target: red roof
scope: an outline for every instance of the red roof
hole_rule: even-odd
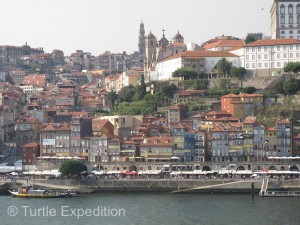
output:
[[[241,47],[245,45],[244,41],[242,40],[220,40],[206,45],[202,48],[207,49],[211,49],[217,47]]]
[[[148,137],[150,138],[146,138],[142,144],[141,142],[141,147],[144,146],[169,146],[169,147],[173,146],[173,141],[174,143],[173,137]]]
[[[44,87],[46,83],[45,80],[45,75],[39,75],[35,74],[33,75],[29,75],[24,78],[22,84],[27,85],[35,85],[40,87]]]
[[[31,142],[33,143],[28,143],[22,146],[22,148],[35,148],[40,144],[35,143],[37,142]]]
[[[186,47],[186,44],[181,42],[175,42],[169,45],[171,45],[181,47]]]
[[[228,94],[221,97],[222,98],[234,98],[249,97],[263,97],[263,95],[261,94],[250,94],[242,93],[237,95],[235,94]]]
[[[263,40],[258,40],[247,45],[245,46],[248,47],[261,46],[265,46],[282,45],[287,45],[296,44],[300,44],[300,41],[299,41],[295,39],[267,39]]]

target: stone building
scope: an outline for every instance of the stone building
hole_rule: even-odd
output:
[[[300,24],[300,2],[296,0],[274,0],[271,10],[271,38],[273,39],[284,38],[293,38],[299,40],[300,40],[300,32],[299,28]]]
[[[38,135],[39,121],[36,119],[30,116],[24,116],[22,117],[16,121],[15,127],[16,139],[16,146],[17,150],[21,148],[21,146],[22,146],[28,143],[31,143],[38,140]]]

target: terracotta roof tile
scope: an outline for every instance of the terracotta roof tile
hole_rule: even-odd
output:
[[[207,49],[211,49],[217,47],[241,47],[245,45],[244,41],[242,40],[220,40],[206,45],[202,48]]]
[[[299,41],[295,39],[267,39],[263,40],[258,40],[247,45],[245,46],[248,47],[261,46],[265,46],[282,45],[287,45],[296,44],[300,44],[300,41]]]

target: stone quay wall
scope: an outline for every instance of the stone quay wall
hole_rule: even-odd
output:
[[[147,180],[137,179],[122,179],[116,180],[112,179],[84,180],[85,179],[77,180],[41,180],[37,181],[39,186],[46,187],[54,187],[64,189],[67,187],[72,187],[72,189],[84,192],[156,192],[170,192],[177,191],[188,192],[211,193],[251,193],[251,186],[253,182],[255,194],[259,192],[262,184],[262,180],[248,179],[244,180],[231,180],[227,179],[223,180],[218,179],[206,180],[194,180],[190,179],[184,180],[162,179],[151,179]],[[296,180],[280,181],[274,180],[269,184],[268,190],[300,190],[300,179]]]

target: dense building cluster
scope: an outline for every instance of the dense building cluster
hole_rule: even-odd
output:
[[[298,62],[300,58],[300,5],[295,1],[275,0],[272,9],[272,40],[259,33],[250,34],[257,40],[247,44],[245,40],[231,36],[222,36],[211,39],[202,44],[185,43],[183,35],[178,31],[171,40],[167,40],[164,29],[160,40],[150,31],[146,36],[144,22],[139,25],[138,50],[132,54],[105,52],[97,56],[80,49],[66,57],[62,50],[54,50],[50,53],[45,53],[43,48],[32,48],[27,43],[22,46],[0,45],[0,134],[1,150],[5,148],[7,143],[15,144],[18,154],[22,156],[23,164],[34,164],[38,156],[47,157],[75,157],[91,162],[152,161],[168,161],[175,160],[187,162],[221,162],[264,161],[273,156],[296,156],[300,154],[300,136],[293,133],[293,122],[284,118],[279,119],[274,127],[266,126],[254,116],[255,110],[267,104],[262,93],[248,94],[244,93],[223,95],[220,99],[210,99],[210,110],[189,112],[183,103],[189,100],[198,101],[202,97],[208,95],[210,90],[193,90],[180,87],[175,93],[170,104],[155,115],[114,115],[108,114],[114,107],[112,94],[119,93],[125,87],[137,87],[143,83],[150,94],[154,94],[154,83],[161,81],[179,81],[171,75],[179,68],[192,68],[202,79],[211,80],[229,77],[216,71],[217,62],[225,58],[235,67],[245,67],[249,76],[269,78],[282,75],[284,67],[290,62]],[[99,113],[108,113],[104,117]]]

